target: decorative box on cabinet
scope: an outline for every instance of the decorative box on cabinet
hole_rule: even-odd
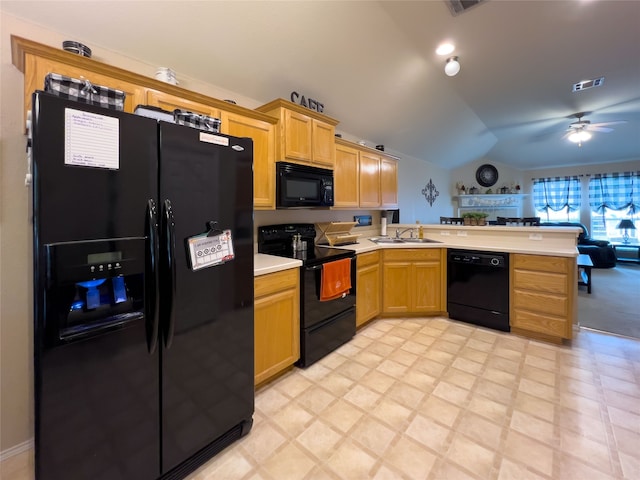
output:
[[[380,251],[374,251],[357,255],[356,299],[356,328],[376,317],[380,314],[380,289],[381,285],[380,278]]]
[[[256,109],[256,111],[271,115],[279,120],[276,139],[276,158],[296,163],[312,165],[322,168],[333,169],[335,164],[335,154],[334,143],[335,127],[339,122],[332,118],[283,99],[277,99]]]
[[[384,314],[429,313],[442,313],[444,303],[444,266],[445,249],[387,249],[383,250],[382,308]]]
[[[255,295],[254,305],[255,343],[255,385],[260,384],[273,377],[290,367],[299,359],[300,351],[299,340],[300,334],[299,311],[299,270],[295,268],[256,277],[254,281]]]
[[[571,339],[573,332],[575,301],[577,294],[577,277],[576,259],[572,257],[560,257],[520,254],[512,254],[510,263],[512,287],[510,321],[512,332],[530,336],[538,336],[545,339],[558,342],[564,339]]]

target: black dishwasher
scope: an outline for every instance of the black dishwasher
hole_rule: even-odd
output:
[[[450,318],[502,331],[510,331],[509,320],[509,257],[507,253],[463,250],[448,250],[447,273],[448,271],[447,310]]]

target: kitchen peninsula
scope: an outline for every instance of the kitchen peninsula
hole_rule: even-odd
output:
[[[358,290],[366,289],[367,295],[357,295],[358,327],[378,317],[403,316],[447,316],[447,248],[504,252],[510,256],[509,275],[510,325],[511,333],[557,343],[572,339],[577,312],[577,290],[576,243],[579,232],[578,228],[438,225],[421,224],[425,238],[438,243],[375,243],[369,239],[360,239],[359,243],[337,247],[353,250],[358,258]],[[390,237],[396,236],[396,228],[407,239],[412,228],[416,238],[419,226],[411,224],[400,224],[389,227]],[[283,269],[292,268],[287,259],[276,260],[264,255],[264,265],[269,264],[269,271],[277,271],[280,262]],[[367,316],[363,321],[359,310],[366,310]],[[261,268],[255,275],[268,271]]]

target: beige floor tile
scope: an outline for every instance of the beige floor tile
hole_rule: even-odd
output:
[[[321,418],[328,422],[340,431],[347,433],[353,426],[364,414],[362,410],[343,400],[339,399],[322,413]]]
[[[480,395],[474,395],[471,400],[467,408],[471,411],[488,419],[497,424],[502,424],[507,418],[509,406]]]
[[[280,480],[298,480],[303,478],[315,467],[316,463],[313,459],[298,447],[290,443],[288,443],[272,455],[269,459],[264,462],[262,466],[266,472],[274,478]]]
[[[512,414],[510,426],[511,429],[538,441],[553,447],[557,446],[557,441],[554,435],[554,425],[551,423],[524,412],[519,411],[515,409]]]
[[[344,395],[343,398],[358,407],[366,411],[371,410],[378,402],[382,395],[374,391],[367,387],[357,384],[351,390]]]
[[[514,431],[510,431],[507,437],[503,454],[512,461],[516,461],[525,465],[536,473],[549,476],[553,474],[553,456],[554,450],[550,447],[536,441],[527,436]]]
[[[384,457],[384,462],[392,465],[398,470],[405,474],[408,478],[415,479],[422,479],[427,478],[437,459],[436,455],[423,449],[412,440],[403,437],[388,449]]]
[[[450,443],[449,437],[452,436],[452,430],[435,422],[434,420],[419,414],[413,418],[405,433],[408,436],[432,450],[444,456],[449,447]]]
[[[323,461],[327,459],[332,454],[336,444],[342,440],[343,436],[321,420],[316,420],[296,438],[298,443],[305,447],[312,455]]]
[[[380,393],[385,393],[395,382],[394,377],[388,375],[383,373],[376,370],[373,370],[360,379],[360,384],[368,387]]]
[[[396,430],[389,427],[373,417],[367,416],[359,422],[350,435],[350,438],[362,446],[376,455],[382,456],[396,436],[399,435]]]
[[[550,480],[549,476],[539,474],[531,470],[524,465],[512,461],[508,459],[504,458],[501,462],[498,475],[497,480]]]
[[[462,467],[468,467],[471,465],[475,474],[482,478],[490,478],[493,467],[495,455],[494,451],[478,444],[462,435],[457,434],[454,438],[447,454],[447,459],[457,464]]]
[[[553,403],[523,392],[518,392],[514,404],[514,409],[534,416],[547,421],[548,422],[554,422],[555,417],[556,405]]]
[[[640,457],[634,456],[624,453],[620,453],[620,460],[624,476],[627,479],[636,479],[640,478]]]
[[[263,387],[256,394],[254,425],[250,434],[229,447],[191,475],[186,480],[450,480],[608,480],[640,480],[640,341],[580,330],[570,345],[557,346],[441,318],[403,318],[377,320],[359,330],[354,339],[307,369],[296,368]],[[12,457],[0,463],[1,480],[33,480],[33,462],[17,467],[21,459]],[[32,458],[32,449],[24,458]]]
[[[369,454],[349,440],[347,440],[338,447],[326,462],[326,466],[332,470],[336,474],[345,479],[366,479],[371,477],[373,468],[376,463],[376,458]]]
[[[499,448],[503,431],[500,425],[497,425],[490,420],[486,418],[471,412],[468,412],[461,416],[459,423],[456,426],[456,432],[464,434],[465,436],[487,448],[494,450]]]
[[[419,408],[419,411],[428,417],[444,425],[449,427],[453,426],[462,410],[461,408],[449,402],[432,395],[425,400]]]

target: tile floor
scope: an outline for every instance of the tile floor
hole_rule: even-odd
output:
[[[358,332],[353,340],[306,370],[295,369],[257,392],[253,431],[190,476],[188,480],[453,479],[458,480],[583,479],[640,479],[640,341],[580,329],[571,346],[556,346],[440,318],[378,320]],[[32,479],[31,451],[3,462],[3,480]]]

